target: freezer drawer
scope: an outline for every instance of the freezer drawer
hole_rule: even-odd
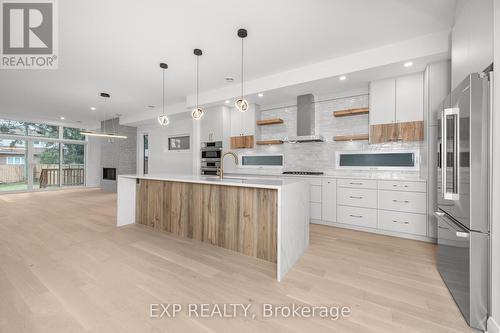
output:
[[[488,271],[487,267],[488,259],[488,235],[477,232],[471,232],[458,224],[445,214],[440,212],[438,213],[438,265],[439,271],[444,281],[468,324],[474,328],[484,330],[486,329],[487,312],[487,306],[488,302],[487,293]]]

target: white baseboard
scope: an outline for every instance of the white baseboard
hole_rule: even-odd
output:
[[[493,317],[489,317],[488,319],[487,326],[487,332],[490,333],[500,333],[500,326],[495,320]]]

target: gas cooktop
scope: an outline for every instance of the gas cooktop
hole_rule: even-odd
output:
[[[323,172],[305,171],[286,171],[282,173],[286,175],[313,175],[317,176],[324,175],[324,173]]]

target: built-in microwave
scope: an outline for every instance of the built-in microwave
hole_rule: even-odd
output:
[[[220,150],[202,150],[201,155],[202,161],[206,159],[219,159],[220,161],[222,151]]]
[[[218,159],[220,160],[222,152],[222,141],[216,141],[214,142],[204,142],[202,143],[201,152],[201,157],[202,161],[210,159]]]

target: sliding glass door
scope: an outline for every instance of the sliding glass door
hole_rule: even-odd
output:
[[[34,141],[32,150],[31,167],[33,178],[33,189],[44,189],[54,187],[58,187],[60,183],[59,179],[60,167],[60,145],[58,142],[40,141]]]
[[[0,138],[0,192],[13,191],[20,191],[29,189],[28,188],[27,150],[27,140],[5,139]]]
[[[62,163],[62,186],[81,186],[85,184],[85,146],[82,144],[71,144],[63,143],[63,147],[62,150],[63,154]]]

